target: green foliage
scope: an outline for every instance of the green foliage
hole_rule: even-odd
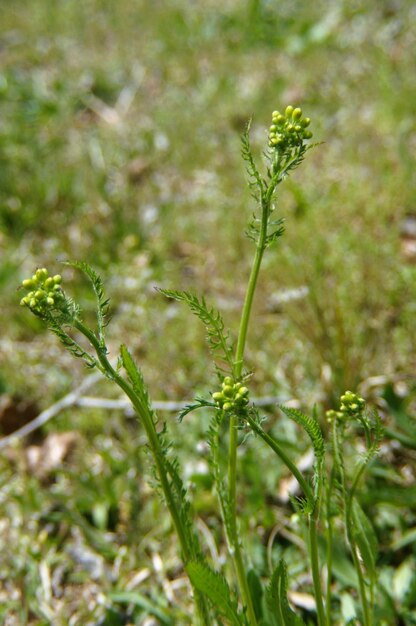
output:
[[[192,312],[204,323],[207,334],[207,340],[210,348],[215,357],[219,356],[216,360],[216,365],[219,371],[231,371],[233,364],[233,348],[230,344],[229,334],[224,331],[224,323],[220,313],[214,308],[209,308],[204,297],[199,298],[188,292],[178,291],[163,289],[158,290],[167,297],[187,304]]]
[[[266,601],[270,616],[272,626],[300,626],[304,625],[304,621],[291,610],[287,597],[288,580],[286,563],[282,559],[274,570],[269,584],[266,590]]]
[[[186,565],[186,570],[190,578],[196,589],[207,595],[215,607],[219,614],[226,618],[232,626],[241,626],[247,623],[238,611],[237,601],[230,589],[225,578],[220,573],[216,572],[203,563],[191,561]]]
[[[109,299],[105,297],[102,279],[94,270],[91,266],[86,263],[77,261],[65,262],[66,265],[79,269],[85,273],[90,280],[97,300],[97,320],[99,341],[102,349],[105,349],[105,340],[104,331],[105,327],[108,323],[108,319]]]

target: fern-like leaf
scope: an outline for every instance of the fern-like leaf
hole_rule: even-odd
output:
[[[215,571],[204,563],[197,561],[191,561],[186,566],[186,570],[193,585],[196,589],[208,597],[218,612],[234,626],[242,626],[246,624],[244,617],[238,613],[238,604],[234,594],[231,591],[225,578],[219,573]]]
[[[214,403],[206,400],[202,398],[196,397],[194,403],[188,404],[180,411],[178,420],[181,422],[185,416],[194,411],[201,408],[212,408],[217,409],[217,405]]]
[[[167,297],[180,302],[185,302],[193,313],[204,323],[206,329],[208,344],[215,358],[220,353],[220,362],[215,363],[219,369],[224,371],[224,362],[228,367],[227,369],[231,370],[233,366],[233,348],[230,344],[229,334],[224,331],[225,326],[220,313],[213,307],[209,308],[203,296],[199,299],[195,295],[185,291],[177,291],[173,290],[159,289],[160,292]]]
[[[273,572],[269,585],[266,590],[266,599],[267,607],[269,611],[273,626],[304,626],[304,621],[291,610],[287,597],[288,582],[287,569],[285,561],[281,560]]]
[[[105,298],[102,279],[91,266],[84,262],[74,261],[69,261],[64,264],[80,270],[90,279],[97,301],[97,317],[98,335],[101,348],[105,349],[105,341],[104,330],[109,321],[108,317],[109,303],[109,299]]]
[[[266,186],[265,182],[262,178],[256,166],[252,153],[250,141],[250,137],[251,119],[250,119],[244,132],[241,137],[241,155],[246,164],[246,168],[249,178],[248,184],[251,190],[252,194],[256,201],[261,202]]]
[[[317,421],[314,417],[310,417],[304,414],[300,411],[296,409],[279,405],[280,410],[288,417],[304,428],[311,440],[317,462],[323,459],[325,452],[325,447],[324,438],[320,427]]]

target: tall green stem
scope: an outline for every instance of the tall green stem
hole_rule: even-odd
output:
[[[309,542],[309,551],[310,555],[313,581],[319,626],[325,626],[325,616],[321,584],[320,574],[317,531],[318,511],[317,505],[314,501],[314,493],[307,481],[297,467],[290,458],[284,451],[275,439],[263,430],[249,414],[246,418],[252,428],[269,446],[288,468],[295,478],[303,491],[306,498],[310,506],[314,506],[314,510],[309,516],[308,520]]]
[[[186,532],[182,522],[176,501],[172,492],[163,459],[163,453],[153,419],[148,407],[141,401],[130,384],[116,372],[108,360],[97,338],[92,331],[85,326],[80,320],[76,319],[73,324],[88,340],[95,350],[100,364],[105,373],[120,387],[130,400],[144,427],[153,456],[164,497],[180,543],[185,564],[193,557],[192,549],[189,543]],[[209,613],[205,600],[198,591],[194,589],[195,600],[201,622],[205,626],[210,626]]]
[[[312,514],[309,515],[309,545],[312,574],[318,621],[318,626],[325,626],[325,615],[322,592],[319,562],[318,544],[317,525],[317,510],[318,512],[317,504],[315,504],[315,508]]]
[[[237,453],[238,439],[238,415],[233,413],[230,418],[228,464],[228,493],[233,545],[233,558],[241,591],[251,625],[256,626],[257,622],[251,596],[246,577],[240,545],[240,541],[237,521],[236,500]],[[268,207],[263,206],[262,219],[262,226],[247,288],[241,319],[234,364],[234,377],[237,381],[242,375],[244,359],[244,353],[250,316],[262,259],[264,254],[267,229]]]

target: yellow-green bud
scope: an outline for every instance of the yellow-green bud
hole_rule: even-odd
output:
[[[233,383],[233,379],[230,377],[228,376],[224,378],[223,382],[223,386],[226,385],[232,385]]]
[[[280,112],[276,110],[277,111],[273,111],[272,116],[273,117],[278,117],[280,114]]]
[[[35,274],[37,280],[40,281],[45,280],[48,276],[48,272],[46,268],[41,268],[37,270]]]
[[[285,123],[286,119],[283,115],[279,115],[277,119],[278,126],[279,125],[283,125],[281,124]]]
[[[233,388],[230,386],[227,385],[223,387],[223,393],[225,397],[232,398],[234,394]]]
[[[311,121],[310,118],[306,117],[303,119],[302,119],[300,123],[301,123],[304,128],[305,128],[309,125]]]
[[[29,303],[30,299],[27,297],[23,297],[20,301],[20,306],[27,306]]]
[[[43,290],[40,290],[36,291],[34,296],[36,300],[41,300],[45,298],[46,294]]]
[[[46,289],[49,289],[53,287],[55,283],[54,284],[54,279],[51,277],[50,277],[46,279],[44,285]]]
[[[300,119],[302,115],[302,111],[301,108],[295,108],[293,112],[292,117],[294,120],[298,120]]]
[[[49,306],[53,306],[54,304],[55,303],[53,298],[49,297],[47,297],[46,301]]]
[[[61,275],[57,274],[58,275],[53,276],[53,280],[56,285],[58,285],[62,282],[62,278]]]
[[[242,396],[247,396],[249,393],[249,389],[246,387],[242,387],[238,390],[238,394]]]
[[[292,116],[294,110],[293,106],[290,105],[286,107],[285,112],[286,118],[288,118]]]
[[[36,285],[35,281],[32,279],[26,279],[22,281],[22,286],[27,289],[30,289],[35,287]]]
[[[299,124],[295,126],[296,133],[297,132],[303,131],[302,130],[302,126],[300,126]]]
[[[295,127],[291,124],[289,124],[287,128],[288,132],[292,133],[295,132]]]
[[[224,398],[223,394],[220,392],[214,392],[212,396],[214,400],[214,401],[219,402],[223,400]]]
[[[36,302],[38,301],[33,298],[31,299],[30,300],[29,305],[31,308],[35,308],[38,303]]]
[[[278,144],[280,140],[275,136],[273,136],[272,138],[271,136],[270,143],[274,146]]]
[[[226,402],[223,406],[223,410],[226,411],[228,411],[232,409],[232,403],[228,402]]]
[[[271,125],[269,129],[271,133],[273,133],[277,130],[277,126],[275,125]]]
[[[306,139],[310,139],[313,135],[314,134],[310,131],[306,130],[305,132],[304,130],[304,138]]]

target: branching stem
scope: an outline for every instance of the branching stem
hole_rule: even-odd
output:
[[[163,453],[152,416],[147,406],[139,398],[132,387],[112,366],[107,358],[104,350],[95,334],[77,318],[73,322],[74,327],[86,337],[95,350],[101,366],[105,374],[118,385],[131,401],[138,416],[145,430],[153,457],[164,496],[170,514],[181,546],[184,562],[186,563],[194,556],[186,534],[175,499],[170,486],[169,479],[163,460]],[[195,600],[201,622],[205,626],[210,626],[209,612],[205,600],[198,591],[194,589]]]

